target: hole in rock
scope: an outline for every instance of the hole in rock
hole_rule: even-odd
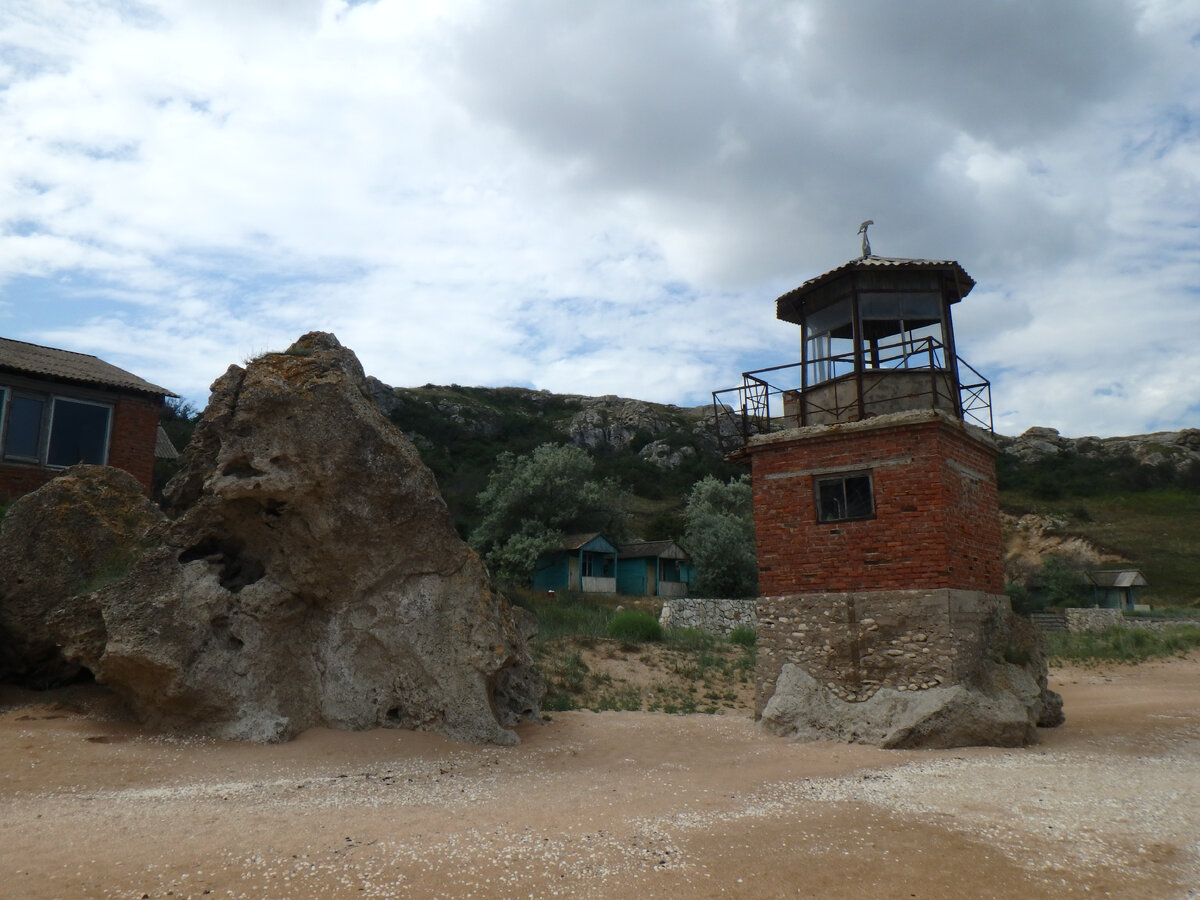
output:
[[[402,721],[403,714],[401,708],[397,707],[387,710],[386,717],[389,722],[398,723]]]
[[[221,586],[232,593],[237,593],[245,587],[258,581],[265,575],[265,569],[262,563],[244,552],[244,542],[233,538],[209,537],[180,554],[179,561],[183,563],[202,560],[218,566],[220,571],[219,577]]]
[[[258,476],[264,473],[254,466],[251,460],[248,456],[243,455],[231,459],[221,470],[221,475],[239,478],[249,478]]]
[[[211,628],[216,642],[222,644],[228,649],[236,652],[244,648],[244,642],[231,632],[229,616],[221,615],[214,618],[210,623]]]

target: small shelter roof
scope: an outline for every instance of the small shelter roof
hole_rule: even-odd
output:
[[[0,370],[82,384],[94,384],[133,392],[172,397],[176,394],[91,355],[33,344],[0,337]]]
[[[1138,569],[1113,569],[1111,570],[1094,570],[1087,573],[1088,577],[1096,587],[1103,587],[1124,588],[1138,586],[1147,586],[1148,582]]]
[[[877,277],[882,274],[892,282],[903,276],[902,280],[928,282],[922,289],[940,290],[947,302],[954,303],[966,296],[976,283],[957,261],[872,256],[852,260],[834,269],[806,281],[776,299],[777,319],[799,324],[800,307],[807,305],[808,309],[823,307],[835,299],[834,289],[845,289],[847,285],[838,283],[849,274],[864,273],[859,280],[881,280]],[[895,283],[890,289],[901,287],[902,283]],[[868,279],[868,275],[876,275],[876,279]],[[862,289],[871,289],[867,283]]]
[[[621,545],[619,549],[619,558],[644,558],[651,557],[683,560],[689,558],[688,554],[677,544],[671,540],[662,540],[658,541],[641,541]]]
[[[166,432],[161,425],[157,427],[156,438],[155,457],[158,459],[173,460],[179,458],[179,452]]]

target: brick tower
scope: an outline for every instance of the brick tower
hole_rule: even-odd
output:
[[[990,415],[990,385],[956,355],[950,310],[975,284],[957,262],[864,255],[777,298],[777,318],[801,327],[801,362],[743,374],[743,386],[713,394],[723,436],[734,443],[730,454],[751,466],[759,575],[758,712],[761,717],[777,691],[782,673],[829,694],[818,703],[864,704],[884,689],[905,694],[979,683],[989,660],[1003,654],[1013,626],[1003,581],[1002,550]],[[894,725],[874,722],[877,734],[851,738],[887,744]],[[964,739],[950,736],[949,743],[1023,743],[1030,738]]]

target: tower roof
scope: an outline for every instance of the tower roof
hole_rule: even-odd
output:
[[[852,285],[863,291],[939,291],[949,303],[957,302],[967,295],[976,283],[957,261],[882,257],[872,255],[852,260],[834,269],[806,281],[796,288],[776,298],[777,319],[799,324],[801,310],[809,312],[826,307],[848,293]]]

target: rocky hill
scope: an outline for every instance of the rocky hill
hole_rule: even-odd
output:
[[[684,496],[695,482],[709,474],[727,478],[745,470],[724,461],[718,445],[710,406],[686,408],[612,396],[563,395],[520,388],[488,388],[426,385],[418,388],[392,387],[372,378],[368,385],[377,404],[417,445],[425,461],[436,474],[461,534],[466,534],[478,519],[475,498],[484,485],[498,455],[503,452],[524,453],[545,442],[572,444],[590,451],[600,476],[613,475],[630,487],[641,501],[634,520],[635,537],[676,535]]]
[[[1073,458],[1089,460],[1131,462],[1135,465],[1160,470],[1163,475],[1185,478],[1200,465],[1200,429],[1193,428],[1131,436],[1101,438],[1093,436],[1066,438],[1053,428],[1033,426],[1018,437],[997,436],[998,442],[1008,460],[1023,463],[1036,463],[1055,458]]]
[[[723,460],[709,406],[686,408],[612,396],[563,395],[520,388],[482,388],[453,385],[398,388],[368,378],[368,387],[378,405],[414,442],[437,477],[460,533],[466,535],[478,519],[475,500],[501,452],[525,453],[544,442],[569,443],[591,451],[599,474],[616,476],[639,497],[633,523],[634,537],[656,538],[681,536],[683,500],[693,483],[708,474],[727,479],[746,470]],[[1145,568],[1156,593],[1177,602],[1200,595],[1200,525],[1200,429],[1116,437],[1064,437],[1052,428],[1034,427],[1015,437],[996,435],[1002,452],[997,462],[1011,577],[1028,579],[1048,557],[1063,557],[1082,567],[1133,563]]]

